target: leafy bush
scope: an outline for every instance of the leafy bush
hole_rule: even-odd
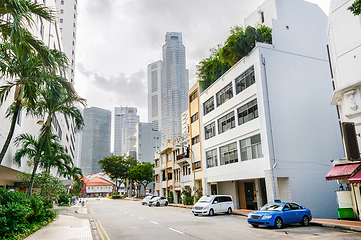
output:
[[[60,194],[58,197],[58,201],[59,205],[62,204],[66,204],[66,205],[70,203],[71,203],[71,196],[69,195],[64,194]]]
[[[113,195],[112,194],[111,199],[120,199],[124,198],[124,195]]]
[[[0,189],[0,239],[18,239],[26,236],[30,234],[45,225],[56,217],[56,212],[52,210],[45,206],[42,197],[31,195],[28,201],[26,198],[26,194],[18,192],[13,192],[8,190]]]
[[[212,48],[210,57],[202,60],[197,66],[197,74],[199,82],[203,89],[206,89],[226,72],[241,59],[249,54],[255,46],[255,42],[263,42],[271,44],[272,42],[272,29],[268,27],[259,24],[256,28],[249,26],[244,28],[237,26],[231,28],[230,35],[226,41],[223,46],[219,44],[216,48]]]

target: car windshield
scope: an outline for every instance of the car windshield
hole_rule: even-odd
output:
[[[145,200],[153,198],[151,197],[153,196],[148,196],[143,199]]]
[[[151,200],[155,201],[161,199],[159,198],[161,197],[156,197]]]
[[[213,198],[214,197],[208,196],[204,196],[200,198],[198,202],[201,203],[210,203]]]
[[[281,211],[284,205],[283,203],[269,203],[265,205],[259,210],[264,211]]]

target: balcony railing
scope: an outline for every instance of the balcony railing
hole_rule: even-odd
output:
[[[186,155],[186,153],[182,153],[182,154],[177,155],[176,159],[176,163],[180,164],[181,163],[189,163],[189,155]]]

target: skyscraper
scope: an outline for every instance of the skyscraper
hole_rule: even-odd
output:
[[[67,79],[72,82],[74,81],[75,61],[76,40],[77,16],[77,0],[62,0],[60,1],[56,1],[56,3],[58,10],[59,21],[58,21],[63,47],[62,51],[66,54],[69,60],[69,69],[67,73]]]
[[[159,131],[161,126],[161,78],[163,62],[160,60],[157,61],[152,63],[148,65],[147,73],[148,75],[148,123],[152,123],[152,127],[154,131]]]
[[[126,154],[129,151],[134,151],[134,135],[136,131],[136,126],[139,121],[139,115],[137,115],[137,108],[133,107],[115,107],[114,116],[115,114],[114,123],[114,154],[118,156]]]
[[[91,173],[97,173],[101,171],[100,164],[99,166],[98,161],[106,157],[110,156],[111,125],[111,111],[95,107],[90,108],[85,108],[83,114],[85,125],[83,129],[82,141],[81,158],[81,168],[84,175]]]
[[[186,70],[185,48],[182,42],[182,33],[174,32],[167,32],[165,38],[165,43],[162,48],[163,50],[163,61],[158,61],[148,65],[148,90],[151,89],[148,93],[148,120],[151,121],[154,127],[158,124],[158,128],[154,128],[154,130],[160,130],[162,134],[162,144],[166,143],[167,139],[174,139],[181,136],[181,115],[188,107],[188,100],[189,76],[187,68]],[[159,81],[159,72],[161,72],[160,79],[160,84]],[[156,102],[160,100],[160,105]]]
[[[154,131],[151,123],[139,122],[136,126],[136,132],[134,136],[135,141],[134,148],[135,151],[137,155],[137,159],[141,162],[146,161],[144,162],[149,162],[154,163],[155,153],[155,152],[159,150],[161,146],[161,135],[159,131]]]

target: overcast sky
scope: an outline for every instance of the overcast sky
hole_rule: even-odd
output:
[[[209,57],[209,50],[224,42],[228,37],[230,28],[236,25],[242,25],[244,19],[265,1],[263,0],[131,0],[78,0],[78,15],[76,55],[75,88],[80,95],[88,100],[88,107],[98,107],[114,111],[115,106],[128,106],[137,107],[141,122],[147,122],[147,81],[146,70],[149,63],[162,59],[162,46],[164,42],[165,32],[182,32],[184,45],[186,50],[186,60],[190,75],[190,87],[196,82],[196,65],[203,59]],[[327,15],[328,13],[330,0],[309,0],[320,6]]]

